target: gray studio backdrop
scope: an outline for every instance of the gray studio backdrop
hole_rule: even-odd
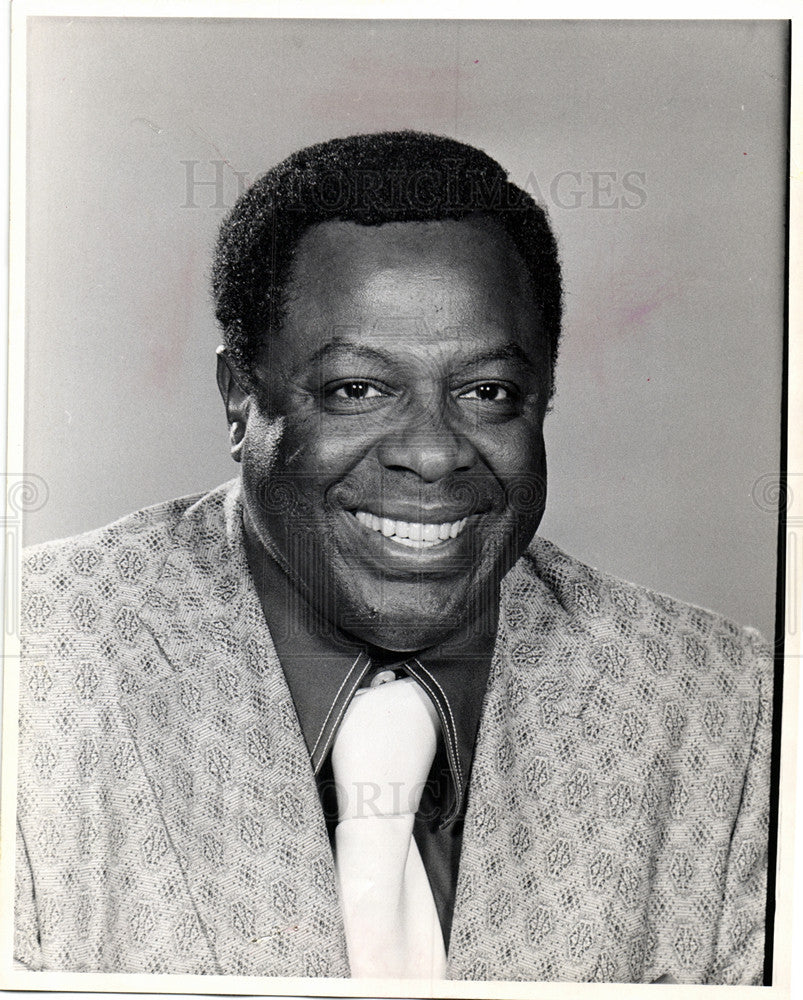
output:
[[[25,520],[26,543],[81,532],[163,499],[206,489],[235,474],[213,373],[217,334],[207,278],[217,226],[243,184],[298,147],[337,135],[405,126],[446,134],[483,147],[547,205],[561,244],[566,286],[565,331],[554,410],[546,419],[551,488],[542,533],[587,563],[773,632],[776,548],[771,479],[779,464],[785,206],[786,26],[778,22],[426,22],[40,18],[31,21],[28,55],[28,254],[25,434],[26,471],[46,482],[47,500]]]

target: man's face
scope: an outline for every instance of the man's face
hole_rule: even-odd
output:
[[[371,228],[348,222],[326,222],[307,231],[300,241],[281,333],[268,337],[255,374],[259,388],[248,400],[246,430],[241,453],[246,529],[251,540],[276,555],[295,584],[330,621],[363,640],[395,651],[421,649],[440,641],[477,613],[478,601],[494,600],[500,579],[530,541],[543,514],[546,470],[542,428],[547,400],[548,364],[539,317],[529,292],[524,264],[500,228],[489,221],[393,223]]]

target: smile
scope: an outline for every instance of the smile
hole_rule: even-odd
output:
[[[365,511],[355,511],[354,515],[361,525],[373,531],[380,533],[391,541],[404,546],[418,549],[429,548],[441,545],[459,535],[466,525],[467,518],[439,524],[402,521],[378,516]]]

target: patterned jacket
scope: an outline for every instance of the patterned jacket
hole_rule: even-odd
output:
[[[16,954],[29,968],[83,971],[346,977],[349,970],[330,847],[304,739],[244,558],[239,487],[234,481],[202,497],[174,501],[130,516],[104,529],[29,550],[25,561],[18,801]],[[755,631],[596,572],[538,538],[504,580],[499,629],[470,785],[448,969],[451,979],[605,981],[760,982],[763,952],[772,674],[768,651]]]

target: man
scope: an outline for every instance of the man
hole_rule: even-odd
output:
[[[553,386],[562,308],[556,245],[543,211],[483,152],[444,138],[403,131],[337,140],[301,151],[268,173],[243,196],[222,228],[214,270],[217,315],[224,333],[217,374],[241,478],[209,494],[169,503],[78,538],[39,547],[28,554],[20,725],[17,959],[30,968],[101,971],[585,981],[761,982],[763,960],[771,681],[768,652],[756,632],[591,570],[534,535],[544,510],[546,469],[542,428]]]

